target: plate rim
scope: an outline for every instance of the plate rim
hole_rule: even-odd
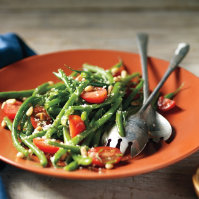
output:
[[[190,151],[183,155],[177,158],[172,159],[165,164],[163,165],[158,163],[153,167],[135,173],[128,171],[124,174],[120,174],[114,175],[112,174],[108,175],[104,174],[95,176],[83,176],[79,177],[75,175],[74,176],[70,175],[58,175],[58,173],[50,172],[51,173],[46,172],[42,172],[36,166],[34,170],[32,167],[29,168],[25,166],[12,161],[4,157],[0,154],[0,160],[19,168],[36,173],[46,175],[50,175],[56,177],[72,179],[94,180],[98,180],[111,179],[120,178],[138,175],[146,173],[160,169],[164,168],[181,160],[187,157],[192,154],[198,150],[199,146],[196,149],[196,147]],[[9,66],[12,65],[22,63],[31,62],[32,60],[47,56],[54,55],[62,53],[75,52],[90,52],[94,51],[97,52],[101,51],[105,52],[109,52],[124,53],[133,54],[137,56],[138,54],[133,52],[116,50],[106,49],[73,49],[69,50],[64,50],[47,53],[38,55],[34,55],[18,61],[14,63],[4,67],[0,69],[0,72],[4,70],[9,70]],[[199,80],[199,78],[190,71],[182,67],[182,71],[183,70],[195,77]],[[168,63],[168,61],[166,60],[150,56],[148,57],[159,61],[163,61]],[[43,168],[41,167],[43,171],[43,169],[47,169],[50,170],[47,168]]]

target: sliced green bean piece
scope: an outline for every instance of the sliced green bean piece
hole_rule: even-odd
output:
[[[91,164],[92,162],[92,158],[88,157],[89,156],[85,157],[84,157],[79,154],[75,154],[71,156],[73,157],[72,158],[79,164],[77,165],[87,166]]]
[[[79,165],[78,164],[76,161],[73,161],[68,164],[68,165],[64,167],[64,170],[69,171],[73,171],[77,169]]]

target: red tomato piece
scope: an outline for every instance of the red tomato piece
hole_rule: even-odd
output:
[[[159,110],[163,111],[167,111],[170,110],[175,107],[176,104],[175,101],[164,97],[165,96],[160,96],[157,103]]]
[[[41,150],[46,153],[54,154],[55,153],[59,150],[59,147],[53,146],[46,143],[45,144],[45,139],[43,138],[34,138],[33,141],[34,144]]]
[[[79,115],[70,115],[69,118],[69,129],[71,138],[72,138],[84,131],[86,128],[85,124],[84,123],[84,122]]]
[[[16,102],[12,104],[10,103],[5,103],[4,108],[3,106],[3,111],[6,116],[10,119],[14,119],[22,103],[21,101],[16,101]]]
[[[47,113],[45,109],[43,108],[45,107],[40,106],[36,106],[35,108],[34,106],[33,112],[31,116],[31,122],[33,127],[36,128],[38,126],[44,126],[52,123],[52,119],[50,117]]]
[[[105,88],[99,87],[94,87],[94,89],[93,90],[88,92],[84,91],[82,92],[81,97],[82,98],[87,102],[90,103],[94,103],[99,104],[103,102],[104,102],[107,97],[107,90]]]
[[[103,147],[97,147],[91,148],[88,152],[88,156],[92,158],[92,164],[94,165],[101,166],[105,166],[106,162],[107,163],[115,164],[121,161],[123,155],[119,149],[117,148],[110,147],[106,146],[101,146]]]

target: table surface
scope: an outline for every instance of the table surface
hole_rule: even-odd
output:
[[[149,1],[145,0],[103,0],[99,1],[95,0],[74,1],[70,0],[45,0],[41,1],[19,0],[0,0],[0,22],[1,26],[0,33],[15,32],[22,36],[27,43],[40,54],[61,50],[83,48],[116,49],[127,51],[137,52],[135,37],[137,32],[147,32],[150,36],[148,55],[169,60],[173,53],[176,47],[178,42],[188,42],[191,46],[190,53],[183,62],[182,66],[199,77],[198,55],[199,51],[199,2],[196,0],[153,0]],[[121,198],[134,198],[138,199],[149,198],[157,199],[161,198],[184,199],[182,198],[191,199],[196,197],[192,183],[192,175],[194,174],[199,163],[198,152],[181,161],[168,167],[149,173],[137,176],[111,180],[102,180],[98,181],[94,180],[88,181],[63,179],[35,174],[7,165],[1,173],[6,189],[10,198],[18,199],[25,198],[31,199],[36,198],[48,199],[55,198],[59,199],[66,198],[76,198],[99,199],[110,198],[114,199]]]

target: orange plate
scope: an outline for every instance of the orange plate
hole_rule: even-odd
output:
[[[184,81],[184,87],[180,93],[175,98],[178,107],[174,111],[170,112],[165,115],[172,125],[174,129],[173,139],[168,143],[162,142],[159,144],[149,143],[145,150],[141,155],[125,164],[119,165],[115,169],[102,171],[101,173],[84,169],[72,172],[66,172],[61,169],[47,168],[42,168],[38,162],[20,159],[15,156],[17,152],[12,143],[10,132],[0,127],[0,159],[8,163],[23,169],[42,174],[55,176],[64,178],[81,179],[103,179],[125,177],[141,174],[165,167],[178,161],[186,157],[194,152],[198,149],[199,141],[198,131],[199,117],[199,108],[198,104],[199,100],[199,91],[198,87],[199,83],[199,79],[189,72],[179,67],[169,78],[162,90],[165,93],[172,92]],[[35,88],[35,87],[44,82],[51,80],[57,81],[56,77],[52,74],[53,71],[57,71],[58,68],[63,68],[69,75],[70,71],[63,65],[65,64],[75,69],[80,69],[83,63],[88,63],[106,68],[107,69],[118,62],[121,58],[130,72],[141,71],[139,55],[133,53],[107,50],[72,50],[70,51],[65,51],[31,57],[13,64],[0,70],[0,91],[18,90]],[[155,86],[160,79],[167,68],[169,62],[154,58],[149,58],[149,78],[151,90]],[[2,121],[2,112],[0,112],[0,121]]]

